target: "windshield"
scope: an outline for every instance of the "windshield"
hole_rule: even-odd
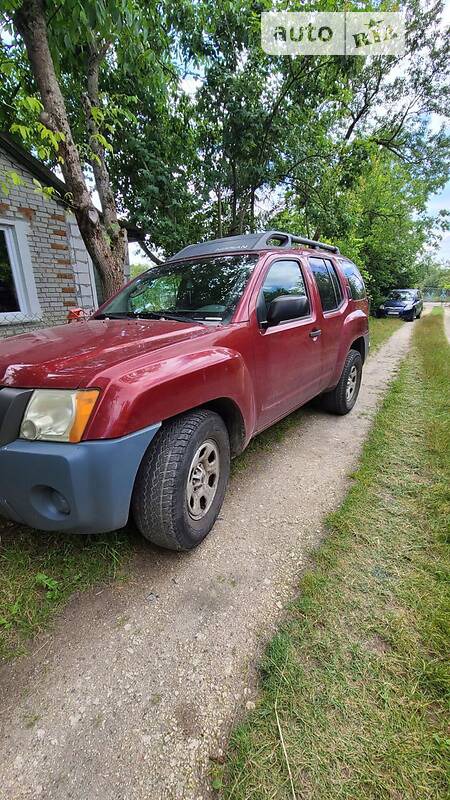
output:
[[[395,290],[389,293],[388,299],[400,301],[404,301],[411,300],[413,293],[412,291],[402,290]]]
[[[240,255],[215,257],[175,263],[167,263],[153,268],[137,278],[104,307],[96,316],[118,318],[126,316],[144,318],[169,318],[221,323],[230,321],[250,275],[257,261],[258,255]]]

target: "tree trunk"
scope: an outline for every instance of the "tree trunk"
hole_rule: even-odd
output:
[[[219,184],[217,188],[217,206],[218,228],[218,238],[223,238],[222,210],[222,200],[221,185]]]
[[[237,175],[235,162],[231,162],[232,184],[232,190],[231,213],[231,219],[229,229],[229,235],[236,235],[238,232],[237,207]]]
[[[109,178],[103,158],[102,173],[98,190],[103,203],[104,223],[100,218],[99,213],[92,202],[86,183],[78,151],[74,142],[62,93],[56,74],[48,42],[47,28],[43,5],[43,0],[25,0],[14,16],[15,27],[23,38],[44,109],[40,119],[50,129],[63,135],[63,139],[59,145],[59,154],[63,160],[61,167],[81,235],[92,259],[99,272],[106,298],[123,286],[124,265],[127,238],[125,230],[119,229],[114,199],[110,187]]]
[[[254,234],[255,228],[255,206],[256,192],[255,187],[251,187],[250,210],[250,232]]]
[[[248,210],[247,203],[247,199],[244,195],[241,200],[238,218],[238,235],[243,234],[244,230],[246,214]]]

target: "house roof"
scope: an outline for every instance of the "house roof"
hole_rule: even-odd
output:
[[[14,139],[10,134],[0,131],[0,148],[5,152],[16,162],[26,169],[38,180],[45,185],[53,187],[59,196],[53,199],[62,200],[67,192],[67,185],[61,180],[48,168],[40,161],[33,156]]]
[[[64,197],[67,193],[67,185],[61,180],[47,167],[40,161],[33,156],[9,134],[0,130],[0,149],[7,153],[11,159],[19,164],[29,171],[32,175],[44,185],[53,187],[58,194],[52,198],[56,201],[64,202]],[[120,225],[127,229],[128,239],[129,242],[138,242],[145,239],[145,231],[141,229],[134,224],[126,220],[120,220]]]

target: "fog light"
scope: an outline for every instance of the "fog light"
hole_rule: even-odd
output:
[[[26,420],[22,423],[21,430],[21,436],[28,440],[36,440],[38,436],[39,432],[38,428],[35,423],[31,420]]]
[[[67,515],[70,513],[70,508],[69,504],[67,500],[61,493],[53,489],[51,497],[53,503],[57,511],[60,513]]]

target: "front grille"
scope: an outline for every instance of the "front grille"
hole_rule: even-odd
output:
[[[4,387],[0,389],[0,446],[7,444],[18,438],[22,419],[27,405],[34,390],[26,389],[17,389],[8,387]]]

